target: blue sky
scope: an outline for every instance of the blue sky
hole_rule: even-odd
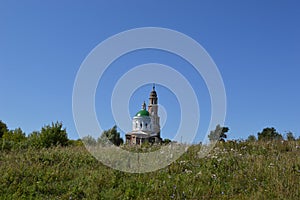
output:
[[[77,72],[82,62],[92,49],[102,41],[115,34],[129,29],[141,27],[163,27],[179,31],[193,38],[205,48],[218,67],[223,79],[227,95],[227,114],[225,123],[230,129],[229,138],[233,139],[245,138],[251,134],[256,134],[265,127],[274,127],[283,134],[291,130],[296,136],[300,136],[300,92],[300,11],[300,3],[296,1],[181,1],[45,1],[5,1],[0,2],[0,119],[6,123],[10,129],[20,127],[28,134],[53,121],[62,121],[67,129],[70,138],[78,138],[72,115],[72,91]],[[137,65],[150,62],[164,63],[176,68],[191,81],[201,104],[201,119],[204,127],[209,122],[210,114],[209,94],[202,79],[194,79],[193,70],[181,67],[186,64],[176,56],[163,52],[149,50],[129,54],[115,61],[98,87],[96,97],[96,107],[98,119],[105,130],[115,124],[109,109],[111,91],[117,79],[128,69]],[[163,137],[171,137],[178,126],[180,111],[175,96],[166,88],[157,85],[159,101],[166,108],[168,115],[167,121],[162,133]],[[138,111],[143,100],[147,100],[151,88],[150,84],[142,87],[135,92],[130,101],[130,111],[131,115]],[[199,129],[199,136],[204,131]],[[121,65],[128,68],[120,69]]]

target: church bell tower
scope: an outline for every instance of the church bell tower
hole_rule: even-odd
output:
[[[151,117],[152,125],[153,132],[157,134],[158,137],[160,137],[160,119],[158,115],[158,99],[157,94],[155,90],[155,85],[153,85],[153,88],[150,94],[148,108],[148,112],[149,112]]]

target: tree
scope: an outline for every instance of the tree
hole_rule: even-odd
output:
[[[26,138],[25,133],[20,129],[22,128],[16,128],[18,129],[8,131],[3,134],[2,138],[8,141],[10,141],[14,143],[18,143],[23,141],[27,139]]]
[[[31,147],[38,148],[42,147],[42,146],[40,138],[40,132],[36,131],[34,131],[28,135],[27,141],[29,146]]]
[[[95,146],[97,144],[96,140],[91,136],[89,135],[84,137],[83,136],[82,141],[83,143],[88,146]]]
[[[219,125],[217,125],[215,130],[210,132],[210,135],[209,133],[208,137],[211,142],[214,141],[225,141],[226,137],[227,139],[227,134],[226,134],[229,130],[229,128],[227,127],[222,127]]]
[[[271,128],[264,128],[263,131],[258,133],[258,140],[261,141],[266,141],[279,140],[283,140],[283,138],[281,134],[277,132],[275,128],[273,127]]]
[[[295,141],[296,140],[292,132],[288,132],[286,135],[288,141]]]
[[[43,126],[39,136],[42,147],[46,147],[47,148],[49,147],[58,145],[65,146],[68,144],[68,139],[66,130],[63,126],[61,122],[59,122],[53,123],[53,121],[51,126],[49,125]]]
[[[161,142],[164,144],[168,144],[172,142],[170,139],[166,138]]]
[[[249,137],[248,135],[247,141],[251,142],[255,142],[256,140],[256,139],[255,135],[250,135]]]
[[[104,131],[103,132],[99,138],[98,137],[98,142],[103,144],[104,142],[104,145],[107,141],[108,140],[115,145],[120,146],[124,142],[120,135],[120,134],[117,130],[117,126],[115,125],[114,127],[108,130]]]
[[[3,134],[9,131],[8,130],[8,129],[6,124],[0,120],[0,138],[2,138]]]

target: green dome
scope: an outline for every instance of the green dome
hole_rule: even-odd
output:
[[[149,112],[143,109],[141,110],[137,113],[136,114],[135,116],[141,117],[142,116],[149,116]]]

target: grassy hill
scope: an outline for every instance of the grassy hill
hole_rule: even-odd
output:
[[[203,158],[199,158],[197,154],[201,145],[193,146],[178,160],[167,167],[155,172],[143,174],[133,174],[125,173],[111,169],[103,165],[93,157],[81,146],[57,147],[45,149],[33,149],[5,151],[0,151],[0,199],[300,199],[300,141],[282,142],[233,142],[219,143],[210,154]]]

